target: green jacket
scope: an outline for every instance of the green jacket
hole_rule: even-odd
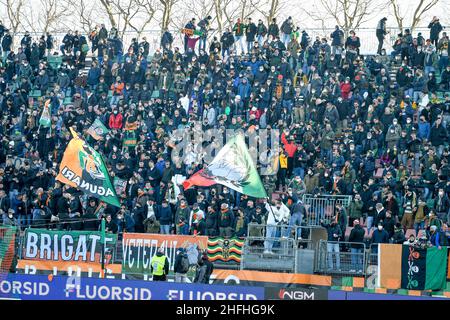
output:
[[[362,201],[354,201],[356,200],[352,201],[349,207],[349,217],[353,219],[359,219],[361,216],[362,218],[362,209],[363,205]]]
[[[235,31],[235,36],[243,36],[245,28],[246,28],[246,25],[242,23],[236,23],[233,28],[234,33]]]

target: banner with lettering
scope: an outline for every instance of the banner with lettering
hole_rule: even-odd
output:
[[[122,272],[132,274],[151,274],[151,270],[150,263],[151,259],[156,253],[159,248],[164,249],[164,254],[168,257],[170,270],[174,270],[175,259],[178,249],[183,248],[187,250],[189,261],[192,266],[197,263],[200,251],[206,250],[208,241],[208,237],[204,236],[191,236],[173,235],[151,234],[146,234],[124,233],[122,242],[123,252]]]
[[[110,179],[107,167],[100,153],[95,150],[82,139],[78,135],[71,127],[70,129],[73,137],[67,146],[60,164],[60,170],[56,180],[82,191],[86,194],[97,198],[116,207],[120,207],[120,203],[118,199]]]
[[[106,279],[78,277],[34,275],[14,274],[9,274],[2,282],[0,293],[0,299],[29,300],[150,300],[264,300],[264,287],[251,287],[218,285],[200,284],[189,284],[166,282],[156,282],[132,280]]]
[[[26,229],[22,254],[22,259],[37,260],[44,260],[58,262],[64,261],[92,263],[100,263],[101,259],[101,232],[83,231],[52,231],[44,229]],[[117,240],[117,235],[107,233],[105,237],[105,253],[106,263],[110,262],[114,251]]]

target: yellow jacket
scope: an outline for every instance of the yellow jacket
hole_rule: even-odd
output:
[[[279,155],[277,159],[277,163],[276,163],[275,167],[283,169],[287,169],[288,165],[288,160],[287,156],[282,153],[282,154]]]

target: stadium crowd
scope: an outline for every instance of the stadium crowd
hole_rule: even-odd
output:
[[[0,22],[2,58],[0,70],[0,212],[4,224],[74,230],[98,230],[100,217],[105,216],[108,232],[138,232],[233,236],[246,236],[248,223],[298,225],[305,223],[307,210],[301,201],[303,195],[350,195],[353,199],[348,207],[337,205],[332,218],[322,221],[328,232],[328,241],[344,241],[347,226],[354,227],[349,236],[350,242],[360,242],[369,237],[373,243],[387,242],[404,243],[407,229],[425,230],[431,244],[444,245],[442,238],[450,221],[449,139],[450,83],[449,38],[436,17],[430,24],[430,37],[413,36],[409,29],[398,35],[391,54],[387,55],[383,43],[386,33],[386,18],[379,21],[376,34],[380,42],[377,54],[360,55],[361,40],[353,29],[347,36],[338,26],[331,34],[313,39],[289,17],[279,25],[275,17],[267,27],[262,21],[238,20],[221,35],[209,36],[212,18],[208,16],[197,23],[196,18],[189,21],[184,28],[184,48],[174,47],[174,36],[166,29],[162,35],[160,48],[151,53],[146,39],[134,39],[126,50],[117,30],[99,26],[88,35],[69,31],[60,44],[55,44],[51,33],[34,40],[28,32],[22,37],[19,48],[13,48],[12,33]],[[172,158],[173,141],[170,133],[179,128],[208,129],[277,129],[282,132],[279,150],[269,150],[276,162],[276,175],[261,176],[269,195],[278,194],[275,200],[255,199],[220,186],[184,190],[174,177],[188,178],[205,165],[194,147],[181,157]],[[111,175],[127,181],[126,189],[120,194],[121,208],[101,202],[55,180],[64,151],[71,138],[69,126],[83,134],[90,145],[103,154]],[[85,132],[97,118],[110,130],[104,140],[96,141]],[[49,98],[51,109],[51,127],[39,126],[43,105]],[[62,56],[62,64],[51,63],[52,56]],[[274,236],[290,236],[290,229],[284,234],[270,233]]]

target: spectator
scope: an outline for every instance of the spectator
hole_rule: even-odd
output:
[[[268,213],[266,224],[266,239],[264,243],[264,254],[274,254],[272,250],[277,234],[277,225],[286,225],[289,218],[289,210],[286,205],[279,200],[275,201],[275,206],[269,204],[269,203],[265,202],[265,208]]]
[[[387,33],[386,28],[386,24],[387,18],[385,17],[383,17],[378,23],[376,30],[376,35],[378,39],[378,45],[377,54],[381,54],[383,46],[384,40],[384,38]]]
[[[435,46],[437,46],[439,38],[439,34],[443,29],[442,25],[440,24],[439,19],[438,17],[434,16],[428,27],[430,30],[430,37],[432,44],[433,42]]]
[[[431,245],[436,247],[439,249],[441,249],[443,240],[441,238],[442,236],[439,229],[438,229],[436,225],[434,225],[430,227],[430,241]]]
[[[371,252],[374,253],[378,253],[378,244],[381,243],[389,243],[389,236],[388,232],[384,229],[382,223],[378,224],[378,228],[374,230],[374,231],[371,238]]]
[[[392,238],[393,243],[396,244],[405,244],[407,241],[401,225],[400,223],[396,223],[395,227],[394,228],[394,234]],[[415,240],[415,239],[414,235],[410,235],[409,243],[413,243]],[[411,242],[411,238],[412,236],[412,240]]]
[[[320,222],[322,227],[324,227],[327,231],[328,238],[327,239],[327,250],[328,258],[327,256],[328,264],[328,270],[335,270],[340,271],[340,255],[339,240],[342,236],[342,232],[339,226],[336,221],[336,217],[333,217],[331,223],[325,223],[322,219]],[[334,269],[334,263],[333,256],[335,257],[336,265],[336,269]]]
[[[187,283],[187,272],[189,271],[190,265],[190,264],[186,250],[187,249],[181,248],[177,250],[177,254],[175,258],[174,270],[175,274],[175,282]]]
[[[116,223],[112,220],[112,216],[109,214],[107,215],[106,216],[105,230],[107,233],[111,233],[115,234],[118,232],[118,228]]]
[[[241,52],[241,54],[244,54],[245,52],[243,39],[244,29],[245,31],[245,26],[241,21],[239,17],[233,28],[234,34],[234,41],[235,39],[234,47],[235,51],[237,49],[236,46],[236,42],[239,43]]]
[[[355,219],[353,222],[353,228],[350,233],[349,237],[348,242],[350,242],[351,260],[352,269],[351,272],[356,272],[354,271],[363,272],[363,267],[364,241],[365,231],[360,224],[359,219]]]
[[[233,234],[234,217],[233,213],[229,210],[229,205],[226,203],[222,203],[220,210],[219,217],[218,226],[219,224],[219,233],[221,237],[231,237]]]
[[[163,234],[170,234],[170,229],[172,222],[173,224],[172,218],[173,214],[171,208],[168,203],[168,202],[165,198],[162,202],[162,205],[159,211],[160,217],[159,216],[160,228],[160,233]]]

